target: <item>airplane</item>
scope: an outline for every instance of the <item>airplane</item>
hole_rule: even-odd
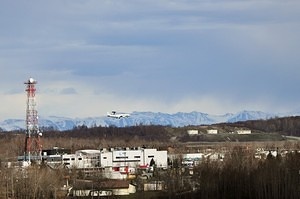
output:
[[[125,118],[130,116],[130,114],[126,113],[118,113],[115,111],[111,111],[111,113],[107,112],[107,117],[115,118],[118,119]]]

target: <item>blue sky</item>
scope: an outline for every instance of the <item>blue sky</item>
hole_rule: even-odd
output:
[[[107,111],[116,110],[122,112],[147,111],[171,113],[197,111],[213,114],[221,114],[246,110],[258,110],[268,112],[287,112],[300,108],[300,94],[299,90],[300,80],[300,1],[294,0],[250,0],[207,1],[177,0],[125,0],[55,0],[49,1],[27,0],[11,1],[5,0],[0,2],[0,63],[1,73],[0,96],[1,102],[0,119],[17,118],[24,118],[26,105],[25,81],[31,76],[38,81],[36,98],[38,113],[43,116],[53,115],[71,117],[104,116]]]

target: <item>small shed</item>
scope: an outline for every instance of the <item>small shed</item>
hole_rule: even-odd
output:
[[[237,134],[251,134],[251,130],[237,130]]]
[[[198,135],[199,131],[198,133],[198,130],[193,129],[191,130],[187,130],[188,135]]]
[[[165,190],[165,182],[163,181],[151,181],[149,182],[145,182],[144,185],[144,191],[161,191]]]
[[[121,195],[128,195],[136,192],[136,190],[135,186],[130,184],[128,181],[124,180],[107,180],[101,181],[81,180],[77,180],[72,189],[70,193],[70,196],[80,196],[78,197],[87,196],[100,196]]]
[[[216,129],[208,129],[207,132],[207,134],[218,134],[218,130]]]

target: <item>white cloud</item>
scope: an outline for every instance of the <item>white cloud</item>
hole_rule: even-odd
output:
[[[194,110],[211,113],[235,112],[241,109],[280,110],[288,109],[290,105],[300,107],[298,102],[300,96],[296,91],[299,84],[299,44],[300,3],[296,1],[188,1],[100,1],[89,0],[85,1],[64,1],[38,2],[34,1],[18,2],[5,2],[0,7],[0,24],[2,25],[0,35],[0,67],[1,71],[0,92],[3,96],[3,102],[13,106],[14,110],[4,109],[1,118],[20,114],[21,103],[15,100],[7,100],[12,96],[24,99],[25,95],[23,82],[31,76],[38,80],[38,92],[40,108],[43,115],[81,116],[100,115],[111,109],[117,109],[128,112],[149,110],[164,112],[192,111]],[[64,92],[73,95],[63,95]],[[20,104],[15,107],[13,103]],[[23,98],[20,93],[24,92]]]

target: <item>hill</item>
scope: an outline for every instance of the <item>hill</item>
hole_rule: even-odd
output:
[[[164,143],[177,142],[181,143],[186,142],[219,142],[238,141],[242,142],[247,141],[280,141],[285,139],[285,136],[300,136],[300,116],[292,117],[276,118],[267,120],[256,120],[231,123],[223,123],[208,125],[193,125],[182,127],[174,127],[158,125],[140,125],[128,127],[97,127],[89,128],[85,126],[78,127],[71,130],[61,132],[57,131],[49,131],[44,133],[44,137],[62,137],[75,138],[94,139],[114,141],[123,142],[134,144],[138,142],[144,143],[157,142]],[[249,135],[239,135],[231,133],[240,129],[249,129],[252,133]],[[199,131],[199,135],[193,136],[187,135],[187,130],[191,129],[195,129]],[[210,135],[206,133],[206,129],[217,129],[219,133],[216,135]]]

